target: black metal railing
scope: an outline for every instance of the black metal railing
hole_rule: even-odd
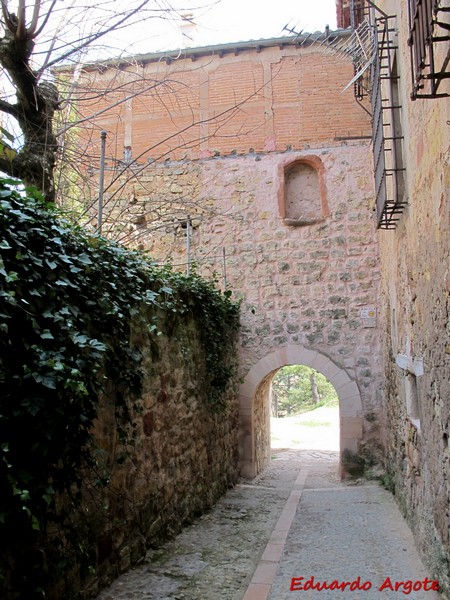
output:
[[[398,91],[398,76],[396,70],[396,46],[392,41],[395,28],[392,22],[394,17],[386,17],[377,18],[374,22],[376,47],[376,57],[371,70],[371,89],[372,111],[374,171],[376,194],[376,215],[378,228],[385,229],[394,229],[406,204],[404,196],[404,173],[402,145],[401,110]]]
[[[449,67],[450,57],[448,47],[450,27],[449,19],[444,18],[450,14],[450,7],[442,4],[442,0],[409,0],[408,4],[409,12],[409,37],[408,42],[410,47],[411,59],[412,89],[411,98],[433,98],[449,96],[449,93],[441,92],[439,88],[443,80],[450,77],[450,71]]]

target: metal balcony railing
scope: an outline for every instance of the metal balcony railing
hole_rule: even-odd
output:
[[[393,22],[394,17],[381,17],[374,20],[376,48],[376,57],[371,70],[371,89],[372,111],[374,169],[376,193],[376,207],[377,227],[383,229],[394,229],[405,206],[403,183],[404,175],[402,144],[403,139],[401,127],[401,106],[399,102],[398,85],[398,76],[396,70],[396,55],[397,47],[393,41],[395,30]]]
[[[409,12],[409,37],[408,42],[410,47],[411,59],[412,89],[411,98],[414,100],[418,98],[434,98],[450,96],[450,94],[439,90],[443,80],[450,77],[450,70],[449,66],[450,60],[450,8],[448,0],[409,0],[408,4]]]
[[[399,78],[397,67],[397,15],[387,15],[373,0],[350,0],[351,24],[356,35],[362,26],[371,31],[372,46],[370,65],[370,76],[366,70],[358,69],[359,65],[355,64],[355,92],[363,94],[369,94],[371,101],[372,131],[372,143],[376,197],[375,207],[377,227],[381,229],[394,229],[406,205],[405,186],[405,169],[403,153],[402,108],[400,101]]]

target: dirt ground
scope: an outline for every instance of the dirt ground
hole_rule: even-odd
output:
[[[316,450],[339,451],[339,406],[330,407],[324,406],[298,416],[271,419],[271,440],[273,449],[280,448],[305,449]]]

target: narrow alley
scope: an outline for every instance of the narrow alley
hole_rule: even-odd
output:
[[[409,528],[400,513],[391,494],[374,481],[340,482],[338,475],[338,452],[331,449],[273,449],[271,466],[252,481],[243,481],[221,498],[213,509],[160,549],[150,551],[138,566],[118,579],[98,596],[98,600],[278,600],[351,598],[355,600],[390,600],[405,597],[416,600],[435,600],[442,598],[419,558]],[[330,447],[329,438],[323,447]]]

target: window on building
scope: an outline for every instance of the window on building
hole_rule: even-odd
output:
[[[304,161],[299,161],[290,165],[285,169],[284,176],[284,223],[288,225],[293,225],[300,226],[313,224],[322,221],[325,215],[323,203],[324,201],[320,179],[321,175],[315,167],[310,162]]]
[[[441,85],[444,79],[450,78],[448,43],[450,39],[450,7],[441,0],[408,0],[409,16],[409,37],[408,42],[410,47],[411,59],[412,90],[411,97],[414,100],[418,98],[434,98],[450,96],[450,94],[442,91]]]

